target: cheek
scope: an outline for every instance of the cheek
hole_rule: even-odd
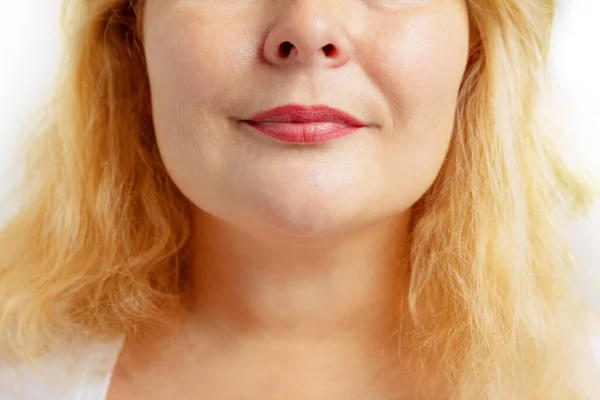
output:
[[[247,24],[230,23],[245,16],[220,16],[215,12],[207,13],[189,5],[176,4],[171,6],[161,6],[146,13],[145,28],[145,50],[152,95],[153,116],[157,139],[163,160],[172,176],[180,182],[182,187],[196,186],[206,178],[199,175],[204,171],[222,169],[227,164],[226,155],[221,149],[225,146],[226,136],[218,134],[201,134],[205,132],[226,132],[228,128],[226,119],[218,120],[213,116],[232,102],[239,91],[239,71],[242,67],[242,60],[248,60],[249,45],[235,38],[250,37]]]
[[[219,99],[224,99],[223,93],[231,93],[236,84],[236,77],[244,67],[243,63],[252,58],[248,53],[253,51],[251,45],[238,39],[252,37],[252,33],[249,24],[237,24],[233,22],[246,18],[241,12],[239,16],[221,16],[199,12],[200,7],[188,7],[180,5],[169,7],[165,13],[146,23],[150,28],[146,31],[145,47],[151,84],[162,98],[153,97],[153,101],[162,101],[166,103],[180,102],[196,107],[199,111],[219,107]]]
[[[392,18],[377,25],[381,28],[374,32],[370,40],[378,45],[370,47],[363,65],[389,108],[390,121],[388,121],[387,142],[381,159],[386,165],[384,170],[394,172],[387,179],[396,183],[387,187],[390,192],[387,197],[392,202],[405,197],[414,200],[421,196],[434,181],[446,157],[455,122],[457,99],[468,59],[469,39],[468,15],[465,8],[458,2],[446,2],[454,5],[405,16],[402,24]]]
[[[426,118],[436,115],[436,119],[442,114],[454,113],[456,100],[467,62],[469,42],[468,16],[464,4],[457,1],[448,1],[447,5],[421,11],[415,11],[403,16],[391,16],[375,25],[379,27],[368,38],[372,46],[364,46],[370,49],[366,55],[363,65],[392,108],[391,113],[396,119],[407,120],[416,117],[425,117],[425,113],[431,114]]]

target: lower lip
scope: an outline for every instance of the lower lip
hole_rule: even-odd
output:
[[[327,122],[301,123],[275,122],[264,122],[242,121],[264,134],[279,140],[292,143],[321,143],[334,140],[349,135],[362,128],[361,126],[351,126]]]

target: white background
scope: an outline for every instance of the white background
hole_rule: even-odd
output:
[[[30,121],[30,114],[47,101],[51,92],[60,57],[61,35],[59,28],[60,0],[0,0],[0,197],[19,176],[19,167],[10,166],[16,161],[15,154],[16,144],[22,139]],[[572,136],[572,156],[593,171],[600,180],[600,0],[564,0],[560,7],[553,45],[552,68],[574,114]],[[595,266],[600,263],[600,205],[589,220],[573,225],[570,235],[576,254],[585,264]],[[10,211],[5,205],[0,211],[0,220]]]

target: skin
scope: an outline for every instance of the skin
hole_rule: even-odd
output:
[[[370,399],[410,398],[414,388],[398,347],[398,304],[403,294],[403,270],[411,208],[434,181],[444,161],[452,135],[457,97],[467,63],[469,43],[468,17],[465,0],[148,0],[144,17],[144,40],[152,98],[152,111],[161,155],[169,173],[193,207],[192,274],[194,291],[185,310],[173,318],[172,329],[140,333],[140,337],[127,342],[116,365],[107,399],[266,399]],[[239,122],[261,111],[291,103],[306,105],[323,104],[340,109],[366,122],[369,126],[341,139],[317,145],[290,145],[271,138]],[[278,53],[280,44],[287,41],[295,46],[287,56]],[[336,49],[330,53],[321,50],[328,44]]]

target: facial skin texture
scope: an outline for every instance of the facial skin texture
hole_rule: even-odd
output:
[[[466,66],[469,36],[467,11],[463,0],[148,0],[144,23],[144,40],[151,88],[153,116],[160,153],[173,180],[193,205],[191,250],[192,305],[170,327],[181,326],[165,341],[161,332],[140,343],[126,342],[117,364],[108,396],[109,400],[181,398],[256,399],[268,398],[361,400],[414,398],[416,378],[407,376],[412,366],[403,365],[398,344],[398,304],[402,295],[403,273],[397,255],[405,255],[410,208],[433,182],[447,153],[453,126],[457,95]],[[323,104],[348,112],[371,126],[340,139],[317,145],[292,145],[273,139],[238,122],[259,112],[290,103],[305,105]],[[284,41],[295,46],[286,58],[277,51]]]
[[[309,237],[344,232],[407,213],[433,182],[441,167],[451,139],[457,96],[467,62],[469,30],[466,6],[463,0],[149,0],[145,12],[144,45],[147,57],[156,135],[162,157],[174,182],[195,207],[252,235]],[[289,103],[307,105],[324,104],[344,111],[371,125],[350,135],[324,144],[292,145],[272,139],[237,121],[262,111]],[[287,57],[277,51],[284,41],[295,45]],[[330,44],[336,51],[327,54],[321,49]]]

